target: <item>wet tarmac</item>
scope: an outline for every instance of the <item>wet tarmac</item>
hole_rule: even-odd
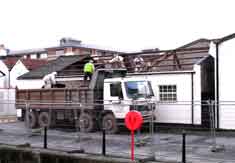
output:
[[[232,131],[230,134],[221,132],[217,134],[216,139],[210,131],[206,131],[202,132],[191,132],[186,135],[186,158],[187,162],[208,163],[235,163],[235,135]],[[182,161],[182,135],[173,133],[162,133],[156,131],[152,134],[146,131],[135,134],[135,155],[136,159],[154,159],[158,161],[169,162],[169,161],[178,162]],[[53,149],[57,149],[65,151],[71,151],[83,149],[87,153],[98,154],[102,154],[102,132],[84,133],[69,131],[64,131],[56,129],[48,129],[48,148]],[[23,122],[18,122],[16,123],[0,124],[0,143],[5,144],[20,145],[28,143],[33,147],[43,147],[43,130],[32,130],[25,128]],[[121,133],[112,135],[106,135],[106,154],[110,156],[129,158],[130,156],[130,135],[126,131]]]

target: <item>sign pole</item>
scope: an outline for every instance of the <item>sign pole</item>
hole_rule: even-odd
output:
[[[131,133],[131,160],[134,161],[134,130],[132,130]]]
[[[143,120],[141,113],[136,111],[130,111],[126,114],[125,118],[125,122],[126,126],[131,132],[131,160],[134,161],[134,132],[135,130],[140,128],[142,124]]]

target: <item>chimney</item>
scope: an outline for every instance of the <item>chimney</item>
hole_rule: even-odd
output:
[[[64,46],[69,45],[67,46],[76,45],[80,45],[82,41],[81,40],[77,40],[72,38],[67,37],[63,37],[65,38],[60,39],[60,46]]]
[[[156,48],[152,49],[143,49],[142,52],[158,52],[159,50],[159,48]]]

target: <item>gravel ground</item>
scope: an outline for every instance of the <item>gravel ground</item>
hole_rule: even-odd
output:
[[[219,151],[213,152],[210,151],[213,146],[213,140],[209,132],[205,132],[201,134],[194,134],[191,132],[186,138],[186,146],[187,162],[214,163],[235,163],[235,137],[233,136],[220,133],[216,138],[216,146]],[[145,133],[136,134],[135,139],[136,144],[135,151],[135,157],[139,159],[147,159],[154,156],[156,160],[165,161],[181,161],[181,151],[182,135],[171,133],[161,133],[155,132],[152,137],[148,132],[143,132]],[[86,153],[102,154],[102,132],[83,133],[68,131],[66,132],[61,130],[49,129],[48,132],[48,148],[55,149],[59,149],[65,151],[71,151],[80,149],[84,149]],[[16,123],[0,124],[0,143],[15,145],[20,145],[26,143],[30,143],[32,147],[43,147],[43,132],[32,132],[32,130],[26,129],[21,121]],[[130,157],[130,135],[126,132],[113,135],[106,135],[106,154],[120,157]]]

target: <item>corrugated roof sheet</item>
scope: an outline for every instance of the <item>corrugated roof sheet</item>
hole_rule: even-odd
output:
[[[211,40],[203,38],[202,38],[200,39],[199,39],[184,45],[177,48],[178,49],[193,48],[198,48],[209,47],[210,43]]]

